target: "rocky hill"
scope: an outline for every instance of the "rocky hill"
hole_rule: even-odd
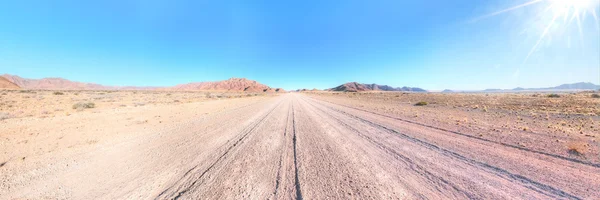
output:
[[[187,90],[216,91],[235,91],[258,92],[286,92],[280,88],[272,88],[268,86],[253,80],[249,80],[245,78],[229,78],[231,79],[221,81],[207,82],[200,82],[177,85],[168,89],[181,90]]]
[[[5,89],[19,89],[20,87],[16,84],[10,81],[4,77],[0,76],[0,88]]]
[[[355,82],[349,82],[327,90],[332,91],[340,91],[349,92],[370,91],[403,91],[422,92],[426,92],[426,90],[420,88],[412,87],[394,87],[386,85],[370,84],[363,84]]]

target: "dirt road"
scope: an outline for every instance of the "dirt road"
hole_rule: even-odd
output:
[[[28,198],[109,199],[371,199],[597,199],[600,195],[600,164],[583,162],[547,153],[504,145],[413,123],[376,113],[323,101],[299,94],[287,94],[276,97],[216,101],[180,108],[146,108],[123,113],[108,112],[87,116],[90,122],[102,119],[101,123],[88,123],[77,126],[49,127],[53,119],[20,122],[7,120],[0,125],[7,127],[0,133],[2,138],[0,168],[0,199]],[[54,137],[77,134],[85,129],[80,137],[93,137],[97,134],[104,134],[94,142],[70,146],[54,141]],[[111,119],[107,116],[137,116],[141,113],[168,116],[173,119],[158,122],[127,123],[121,118]],[[36,151],[46,146],[56,147],[51,150]]]

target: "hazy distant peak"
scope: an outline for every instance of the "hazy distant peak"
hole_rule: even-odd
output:
[[[348,92],[369,91],[407,91],[422,92],[426,92],[426,90],[420,88],[412,87],[407,87],[405,86],[401,88],[397,87],[394,87],[386,85],[379,85],[374,83],[370,84],[363,84],[355,82],[349,82],[344,84],[343,84],[333,88],[329,89],[331,91],[343,91]]]

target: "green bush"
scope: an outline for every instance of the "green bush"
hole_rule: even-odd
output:
[[[415,106],[423,106],[428,105],[428,103],[424,101],[422,101],[417,103],[416,102]]]

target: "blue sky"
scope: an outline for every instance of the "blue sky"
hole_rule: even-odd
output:
[[[110,85],[167,86],[190,82],[222,80],[231,77],[245,77],[273,86],[287,89],[308,88],[329,88],[350,81],[384,84],[395,86],[414,86],[432,90],[531,87],[543,87],[583,81],[600,84],[600,34],[598,25],[590,11],[599,12],[598,4],[585,8],[586,14],[580,13],[580,27],[572,16],[575,10],[546,9],[558,0],[548,0],[493,16],[485,15],[528,2],[521,0],[447,0],[400,1],[396,0],[346,1],[309,0],[297,1],[245,1],[119,0],[92,1],[70,0],[38,1],[27,0],[2,2],[0,9],[0,74],[7,73],[29,78],[60,77],[72,80]]]

